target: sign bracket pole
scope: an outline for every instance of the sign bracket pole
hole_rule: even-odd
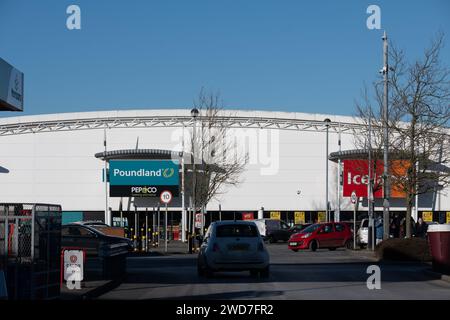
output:
[[[165,253],[167,253],[168,249],[168,203],[165,203]]]

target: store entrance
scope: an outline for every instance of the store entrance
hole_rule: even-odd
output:
[[[165,224],[165,218],[166,212],[162,209],[158,211],[157,209],[153,210],[125,211],[121,213],[117,211],[113,211],[112,216],[112,224],[116,227],[124,227],[125,236],[135,242],[135,251],[140,252],[147,252],[156,247],[163,246],[166,236],[166,231],[168,241],[177,241],[181,240],[181,212],[169,210],[167,214],[167,230]]]

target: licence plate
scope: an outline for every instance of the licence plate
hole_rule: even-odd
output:
[[[233,244],[235,245],[229,245],[228,248],[230,251],[247,251],[249,246],[248,244]]]
[[[296,242],[290,242],[289,245],[292,246],[296,246],[299,244]]]

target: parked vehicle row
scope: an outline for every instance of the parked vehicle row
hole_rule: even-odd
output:
[[[332,222],[328,223],[321,223],[313,224],[294,234],[289,238],[288,248],[296,252],[299,250],[303,250],[308,249],[312,251],[315,251],[320,248],[327,248],[331,250],[341,247],[351,248],[353,243],[353,234],[351,228],[348,223],[342,222]]]
[[[270,272],[270,258],[264,241],[274,242],[281,241],[288,241],[288,249],[296,252],[300,250],[308,250],[315,251],[322,248],[327,248],[331,250],[341,247],[351,248],[353,241],[353,224],[345,222],[338,222],[307,224],[300,224],[290,227],[283,221],[272,219],[259,219],[252,221],[218,221],[211,224],[203,237],[197,260],[198,276],[209,276],[218,271],[249,271],[252,276],[268,277]],[[107,225],[96,223],[71,223],[62,227],[62,247],[85,248],[87,256],[98,256],[104,254],[106,250],[130,251],[134,249],[132,240],[126,238],[108,235],[100,231]],[[363,221],[362,227],[366,226]]]
[[[341,222],[320,223],[297,226],[290,228],[282,221],[271,219],[261,219],[252,221],[227,221],[213,222],[209,227],[203,239],[197,260],[198,276],[211,276],[214,272],[223,271],[250,271],[250,274],[265,277],[269,276],[269,255],[264,243],[264,239],[274,242],[280,240],[284,240],[288,235],[288,249],[295,251],[307,249],[314,251],[321,248],[327,248],[331,250],[341,247],[351,248],[353,244],[353,232],[351,223]]]
[[[125,253],[133,250],[134,248],[133,242],[129,239],[123,237],[119,237],[107,235],[95,228],[89,225],[85,225],[77,223],[71,223],[62,226],[61,233],[61,246],[71,248],[84,248],[87,256],[116,255],[121,253]]]
[[[299,232],[303,229],[307,227],[312,224],[296,224],[291,227],[285,222],[281,220],[273,219],[257,219],[253,221],[257,226],[260,233],[264,240],[271,243],[275,243],[279,241],[287,242],[292,234]]]

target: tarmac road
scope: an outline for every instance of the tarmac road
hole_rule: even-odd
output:
[[[249,272],[230,272],[216,273],[212,278],[198,278],[196,268],[196,255],[178,254],[163,256],[129,257],[127,264],[127,276],[121,285],[99,297],[99,299],[243,299],[284,299],[403,299],[450,299],[450,283],[430,276],[424,272],[430,265],[417,263],[387,263],[377,264],[370,254],[363,252],[353,252],[342,249],[334,251],[322,250],[315,252],[304,251],[295,253],[287,249],[285,244],[268,244],[271,260],[271,275],[267,280],[249,276]],[[380,265],[381,275],[381,289],[369,290],[366,283],[369,276],[366,272],[368,265]]]

